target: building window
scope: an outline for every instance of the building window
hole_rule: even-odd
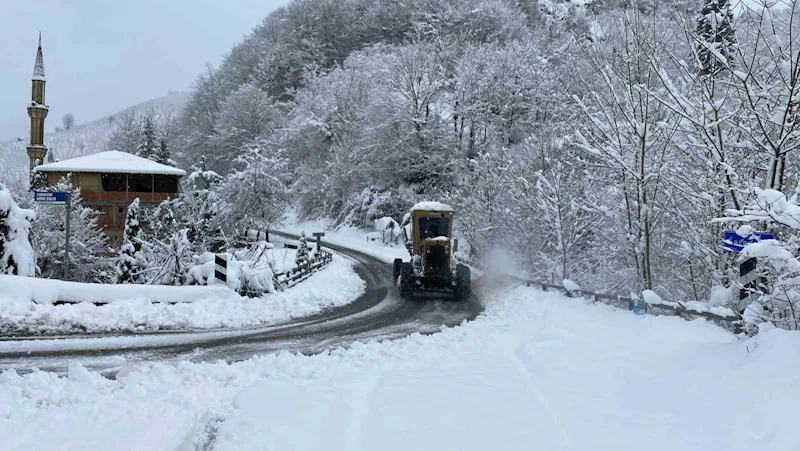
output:
[[[171,175],[154,175],[154,192],[159,193],[177,193],[179,184],[177,176]]]
[[[144,174],[130,174],[128,177],[128,192],[145,192],[149,193],[152,192],[153,185],[152,175]]]
[[[104,191],[110,192],[122,192],[126,191],[126,174],[103,173],[101,176],[101,180],[102,186]]]
[[[121,214],[123,213],[124,207],[120,207],[122,206],[118,207],[118,213]]]

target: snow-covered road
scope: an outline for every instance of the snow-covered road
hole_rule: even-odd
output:
[[[705,320],[687,322],[677,318],[644,316],[524,287],[509,289],[485,288],[486,312],[474,321],[427,336],[415,334],[399,340],[361,344],[312,356],[284,353],[262,356],[234,364],[216,363],[142,364],[125,369],[112,381],[77,366],[70,367],[68,378],[41,371],[21,376],[9,371],[0,376],[0,432],[4,450],[52,449],[71,450],[261,450],[270,449],[391,450],[494,449],[704,451],[712,449],[789,451],[797,449],[795,408],[800,400],[800,334],[776,330],[743,342]]]
[[[0,340],[0,369],[14,369],[24,372],[35,367],[64,373],[70,363],[79,362],[91,369],[111,373],[135,362],[150,361],[180,362],[185,361],[244,360],[261,353],[288,351],[314,353],[375,338],[399,338],[415,332],[430,333],[439,331],[442,326],[452,326],[475,317],[482,308],[475,298],[467,302],[456,302],[432,300],[425,302],[404,302],[393,285],[391,266],[369,255],[331,244],[342,258],[351,259],[361,283],[365,286],[363,294],[353,302],[329,309],[321,313],[280,324],[236,330],[212,332],[49,340]],[[314,296],[322,299],[331,294],[332,283],[316,283],[311,279],[316,278],[323,282],[326,269],[292,290],[316,290]]]

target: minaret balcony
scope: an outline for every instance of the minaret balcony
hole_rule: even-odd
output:
[[[32,104],[27,108],[29,117],[33,119],[40,119],[44,120],[48,115],[49,109],[46,105],[36,104]]]

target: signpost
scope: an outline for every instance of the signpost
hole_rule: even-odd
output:
[[[34,194],[34,201],[41,204],[50,205],[62,205],[66,207],[65,220],[65,245],[64,268],[64,280],[69,280],[69,252],[70,230],[71,193],[67,192],[35,191]]]
[[[317,233],[312,233],[316,240],[316,246],[317,254],[319,255],[321,248],[321,237],[326,235],[325,234],[324,232],[315,232]]]
[[[757,292],[759,279],[757,271],[757,261],[755,257],[750,257],[743,260],[740,264],[740,270],[739,283],[741,286],[738,307],[739,311],[743,312],[746,307],[758,298]],[[745,236],[740,235],[735,231],[724,231],[723,236],[723,249],[730,251],[739,253],[743,250],[745,245],[775,238],[774,233],[764,232],[753,232]]]
[[[34,198],[35,202],[44,204],[53,205],[66,205],[68,201],[69,193],[67,192],[34,191]]]

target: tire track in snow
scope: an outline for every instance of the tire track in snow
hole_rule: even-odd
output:
[[[570,435],[557,413],[553,408],[549,398],[541,387],[544,385],[547,370],[541,365],[533,365],[531,357],[533,357],[526,345],[518,345],[513,352],[513,359],[517,363],[520,376],[525,382],[528,387],[530,393],[535,399],[539,408],[544,412],[551,422],[555,433],[565,449],[574,450],[578,449],[577,445],[570,437]],[[539,344],[556,341],[561,337],[549,336],[545,335]],[[546,311],[542,316],[547,317]]]

